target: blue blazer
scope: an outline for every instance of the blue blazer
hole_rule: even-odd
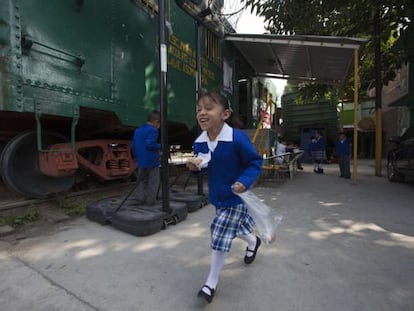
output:
[[[194,155],[201,153],[206,154],[210,153],[211,158],[207,166],[208,176],[209,200],[215,207],[225,207],[234,206],[243,202],[239,197],[232,192],[231,186],[237,181],[241,183],[248,189],[249,189],[261,172],[262,162],[262,158],[257,152],[246,133],[241,130],[231,128],[225,123],[217,139],[217,145],[213,151],[209,148],[207,132],[203,132],[194,143]]]

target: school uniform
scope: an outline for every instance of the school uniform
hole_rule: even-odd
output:
[[[157,128],[150,124],[143,124],[142,126],[135,130],[132,143],[132,150],[137,162],[137,187],[133,195],[137,200],[139,204],[144,204],[151,205],[155,204],[160,182],[160,170],[159,151],[161,147],[160,143],[157,142],[158,138],[158,132]]]
[[[216,207],[216,214],[211,225],[211,231],[212,241],[211,246],[213,250],[229,252],[231,247],[231,243],[234,238],[239,235],[245,235],[251,233],[254,225],[254,221],[248,213],[240,197],[233,193],[231,186],[237,181],[241,183],[248,189],[249,189],[261,172],[262,163],[262,159],[255,149],[246,133],[238,129],[234,129],[225,123],[221,131],[214,142],[211,142],[206,131],[202,132],[200,136],[194,141],[194,154],[198,157],[203,158],[208,174],[208,187],[209,191],[208,195],[210,203]]]
[[[340,177],[349,178],[350,178],[351,173],[350,172],[350,141],[346,139],[344,140],[337,140],[335,146],[336,151],[338,159],[338,163],[340,170]]]
[[[313,148],[313,158],[316,163],[323,163],[326,159],[326,143],[324,137],[320,136],[320,137],[316,139]]]

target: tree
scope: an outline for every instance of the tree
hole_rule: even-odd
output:
[[[410,0],[403,1],[399,0],[350,0],[346,1],[328,0],[243,0],[252,11],[265,18],[266,27],[269,32],[277,34],[337,36],[366,38],[368,41],[361,56],[360,80],[362,89],[366,89],[375,79],[375,60],[374,45],[376,37],[380,45],[381,57],[381,82],[386,84],[395,78],[395,71],[408,61],[414,59],[413,46],[412,40],[407,39],[413,34],[414,1]],[[375,32],[375,15],[377,11],[379,15],[380,27],[377,36]],[[344,89],[345,97],[349,97],[353,83],[349,82]]]
[[[322,35],[352,37],[360,37],[369,39],[361,56],[360,69],[360,88],[367,89],[368,85],[375,81],[376,97],[376,125],[375,138],[376,176],[381,176],[382,141],[381,116],[381,92],[382,86],[395,78],[396,70],[408,61],[414,58],[412,38],[413,34],[414,0],[350,0],[346,1],[328,0],[241,0],[246,2],[247,6],[251,6],[252,12],[256,10],[259,15],[264,16],[267,28],[271,33],[284,34],[311,35]],[[351,94],[353,82],[351,77],[344,88],[343,98],[352,98]]]

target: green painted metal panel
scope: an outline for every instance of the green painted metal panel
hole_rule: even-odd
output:
[[[285,135],[290,140],[299,140],[300,130],[304,128],[318,127],[322,126],[327,129],[327,137],[333,139],[337,134],[339,126],[339,116],[337,110],[337,104],[334,100],[330,101],[310,102],[302,104],[297,104],[295,101],[296,97],[296,93],[282,95],[281,105],[282,103],[282,114],[283,122],[282,127]]]
[[[0,109],[5,110],[11,109],[11,107],[15,107],[16,110],[21,110],[22,106],[22,89],[20,77],[21,77],[21,59],[20,36],[20,17],[18,13],[18,6],[14,5],[12,0],[5,0],[1,2],[0,19]]]
[[[49,0],[26,1],[9,0],[2,0],[2,9],[0,13],[0,91],[1,98],[0,109],[6,111],[16,111],[72,117],[80,106],[115,113],[124,126],[136,126],[144,122],[149,111],[159,108],[159,91],[158,17],[138,1],[116,0],[63,1]],[[195,126],[195,22],[171,1],[167,16],[172,28],[170,35],[168,57],[168,117],[170,121],[184,123],[190,128]],[[209,60],[203,57],[203,88],[220,88],[222,84],[222,63]]]
[[[41,1],[22,1],[20,11],[22,22],[22,38],[26,44],[22,44],[22,75],[25,97],[32,98],[35,102],[39,100],[49,103],[51,107],[45,113],[65,114],[73,109],[65,107],[75,105],[97,108],[102,107],[102,103],[113,103],[111,92],[110,68],[111,64],[111,32],[109,2],[95,0],[85,1],[81,7],[77,7],[73,1],[63,1],[43,0]],[[33,105],[29,104],[24,107],[24,111],[33,111]],[[82,66],[81,60],[85,60]]]

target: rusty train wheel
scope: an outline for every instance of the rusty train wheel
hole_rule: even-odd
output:
[[[38,162],[37,141],[36,132],[31,131],[24,133],[13,138],[3,149],[0,160],[0,172],[4,183],[13,190],[27,197],[36,198],[44,198],[52,194],[68,190],[73,186],[75,180],[74,176],[59,178],[54,178],[43,175],[39,169]],[[49,145],[65,141],[57,134],[49,133],[45,133],[42,139],[44,148]]]

